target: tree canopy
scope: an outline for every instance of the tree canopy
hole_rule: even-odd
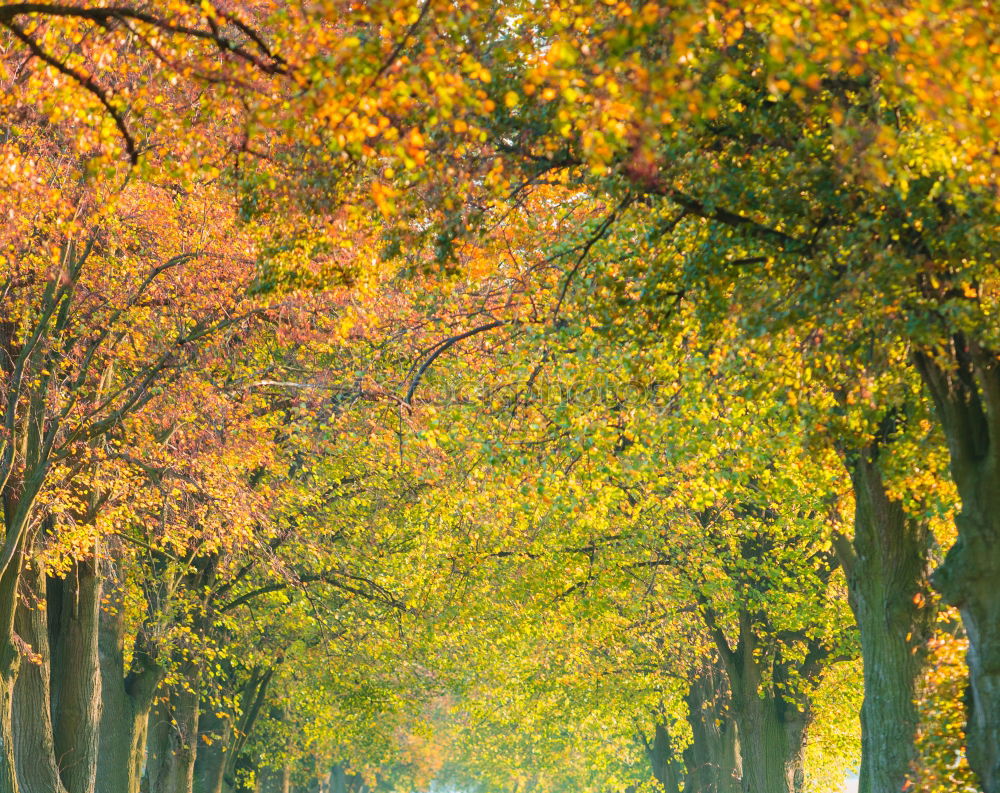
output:
[[[93,2],[0,2],[0,793],[415,793],[836,793],[856,774],[862,793],[1000,792],[1000,331],[997,318],[1000,15],[987,0],[812,0],[735,4],[720,0],[390,0]]]

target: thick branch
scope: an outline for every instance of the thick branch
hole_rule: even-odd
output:
[[[474,335],[488,331],[507,324],[504,320],[498,320],[477,327],[465,332],[449,338],[438,345],[416,372],[411,382],[404,399],[407,405],[412,405],[412,399],[422,377],[436,359],[450,348],[459,342]]]

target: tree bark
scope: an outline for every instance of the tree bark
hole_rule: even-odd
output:
[[[647,753],[654,777],[661,785],[665,793],[740,793],[742,773],[736,724],[733,720],[729,691],[725,681],[725,672],[717,661],[708,664],[694,676],[684,697],[688,711],[687,718],[692,734],[692,742],[679,757],[674,747],[668,728],[661,724],[656,725],[653,740],[647,743]]]
[[[229,717],[217,715],[210,703],[204,703],[199,718],[199,735],[194,770],[194,793],[221,793],[232,737],[232,725]]]
[[[224,770],[224,779],[231,787],[235,787],[240,758],[244,756],[243,750],[260,716],[275,671],[273,667],[266,670],[255,668],[243,689],[240,699],[242,713],[237,728],[235,738],[228,753]]]
[[[101,710],[101,686],[98,644],[101,586],[93,559],[76,563],[65,580],[50,582],[49,590],[59,602],[57,607],[50,601],[50,629],[55,639],[52,643],[52,713],[55,752],[58,759],[62,781],[68,793],[94,793],[96,779]]]
[[[668,729],[664,725],[656,724],[654,733],[653,741],[647,744],[647,756],[650,762],[652,773],[654,777],[662,786],[664,793],[681,793],[684,776],[684,767],[677,757],[673,749]],[[346,789],[346,782],[339,779],[344,775],[339,765],[331,775],[331,786],[333,793],[343,793]],[[338,788],[341,782],[343,786],[343,792]],[[339,778],[333,775],[340,771]]]
[[[739,793],[742,788],[742,771],[737,727],[731,712],[730,695],[725,683],[723,670],[711,664],[701,671],[690,687],[685,699],[688,707],[688,721],[692,731],[692,744],[683,752],[687,773],[683,793]]]
[[[164,787],[163,779],[165,776],[169,750],[170,710],[163,692],[149,714],[145,752],[145,766],[141,789],[143,793],[160,793]]]
[[[12,709],[14,681],[18,675],[19,655],[12,642],[8,640],[0,643],[0,764],[0,793],[19,793],[15,767],[13,717]]]
[[[329,778],[330,786],[330,793],[349,793],[348,788],[346,769],[338,763],[332,767]]]
[[[50,704],[51,686],[51,656],[45,607],[45,577],[43,572],[28,568],[22,577],[26,597],[17,604],[14,629],[26,644],[26,650],[30,655],[21,666],[14,685],[13,699],[14,747],[18,782],[22,793],[65,793],[56,754]]]
[[[948,443],[952,473],[961,501],[961,510],[956,519],[958,539],[931,580],[947,602],[959,608],[969,640],[968,663],[971,696],[967,724],[967,757],[985,793],[1000,793],[1000,588],[996,585],[1000,578],[1000,360],[994,350],[985,349],[962,334],[956,334],[938,349],[918,351],[915,355],[915,364],[930,392]]]
[[[133,696],[125,688],[121,673],[115,674],[115,662],[102,658],[102,680],[104,684],[103,709],[99,743],[96,793],[138,793],[145,756],[148,718],[152,696]]]
[[[150,727],[150,736],[148,753],[149,793],[192,793],[194,781],[194,768],[197,751],[200,696],[197,692],[197,678],[189,672],[186,683],[174,684],[169,690],[165,701],[155,711],[154,723]]]
[[[149,656],[141,637],[135,642],[131,671],[126,675],[124,667],[124,641],[125,637],[124,614],[120,593],[116,588],[100,615],[98,642],[103,706],[100,728],[96,793],[139,793],[146,748],[148,720],[156,688],[162,673]]]
[[[877,449],[864,449],[850,467],[856,507],[853,548],[837,547],[847,576],[851,604],[860,632],[864,678],[864,697],[861,713],[862,751],[859,793],[896,793],[903,790],[916,757],[914,742],[917,726],[916,685],[926,661],[925,643],[932,629],[935,612],[928,594],[930,532],[926,522],[906,515],[900,502],[889,499],[877,461]]]
[[[239,693],[239,705],[238,714],[218,716],[208,699],[203,702],[199,724],[199,739],[194,772],[194,793],[218,793],[236,788],[237,765],[261,712],[275,670],[255,668],[250,671]],[[229,680],[230,685],[235,682],[238,672],[231,669]]]
[[[804,747],[811,714],[810,704],[805,694],[793,694],[789,686],[791,674],[785,663],[795,664],[795,676],[808,683],[818,675],[823,651],[811,641],[805,659],[787,662],[781,658],[780,646],[760,646],[752,616],[744,609],[739,616],[739,640],[735,649],[730,646],[709,612],[709,624],[722,658],[731,695],[733,718],[737,726],[741,759],[742,789],[745,793],[802,793],[804,786]],[[769,675],[765,682],[762,665],[766,662]]]
[[[290,767],[286,765],[280,769],[274,769],[267,767],[260,769],[259,776],[258,793],[291,793],[291,772]]]
[[[198,724],[200,713],[200,697],[196,684],[193,689],[186,686],[176,689],[171,699],[173,721],[170,739],[171,760],[162,793],[190,793],[193,789],[193,780],[194,768],[198,746]]]
[[[100,598],[100,584],[90,561],[74,565],[70,579],[48,582],[44,573],[36,568],[27,568],[21,577],[22,597],[16,609],[15,630],[24,642],[31,657],[21,666],[14,688],[13,705],[17,775],[22,793],[93,793],[95,785],[100,698],[97,657],[97,620]]]
[[[758,694],[747,691],[734,700],[735,715],[740,734],[740,746],[742,755],[743,789],[746,793],[801,793],[804,788],[804,752],[808,714],[789,711],[788,706],[776,695]]]
[[[14,721],[13,711],[15,682],[19,674],[21,658],[20,648],[15,642],[14,624],[18,601],[18,591],[21,570],[20,549],[16,546],[14,556],[0,574],[0,793],[20,793],[17,775]],[[3,501],[5,523],[8,536],[20,528],[12,523],[11,512],[17,509],[6,496]]]

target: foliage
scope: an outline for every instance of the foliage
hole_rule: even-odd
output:
[[[3,554],[0,570],[0,693],[12,691],[25,662],[58,671],[57,652],[13,626],[47,607],[46,581],[99,579],[106,617],[92,633],[120,648],[124,690],[146,676],[162,709],[191,694],[203,717],[192,758],[223,747],[221,783],[249,785],[287,772],[299,787],[336,771],[350,785],[399,790],[442,784],[493,791],[639,791],[653,788],[648,756],[659,726],[678,767],[697,741],[696,682],[707,667],[722,669],[719,722],[766,702],[808,731],[805,789],[830,790],[857,763],[858,639],[841,550],[851,537],[851,465],[876,451],[888,494],[944,548],[962,540],[948,468],[957,447],[924,393],[935,367],[947,372],[965,338],[988,357],[1000,347],[996,317],[997,11],[971,0],[644,3],[468,0],[97,4],[73,1],[0,5],[0,424]],[[916,652],[927,652],[914,790],[975,789],[964,758],[960,639],[943,630]],[[72,788],[52,737],[46,750],[60,784]],[[171,741],[190,740],[176,717]]]
[[[920,707],[923,724],[917,738],[921,761],[914,771],[911,789],[915,791],[979,791],[978,786],[965,757],[964,729],[968,675],[964,665],[964,656],[968,649],[968,642],[959,634],[956,613],[952,610],[946,610],[940,615],[937,634],[930,641],[931,660],[922,686]]]

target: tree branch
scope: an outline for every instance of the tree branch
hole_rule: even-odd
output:
[[[451,347],[461,341],[474,335],[488,331],[507,324],[506,321],[498,320],[477,327],[465,332],[449,338],[442,342],[434,349],[426,360],[419,368],[413,378],[407,391],[404,401],[407,405],[412,406],[412,399],[422,377],[437,358]]]

